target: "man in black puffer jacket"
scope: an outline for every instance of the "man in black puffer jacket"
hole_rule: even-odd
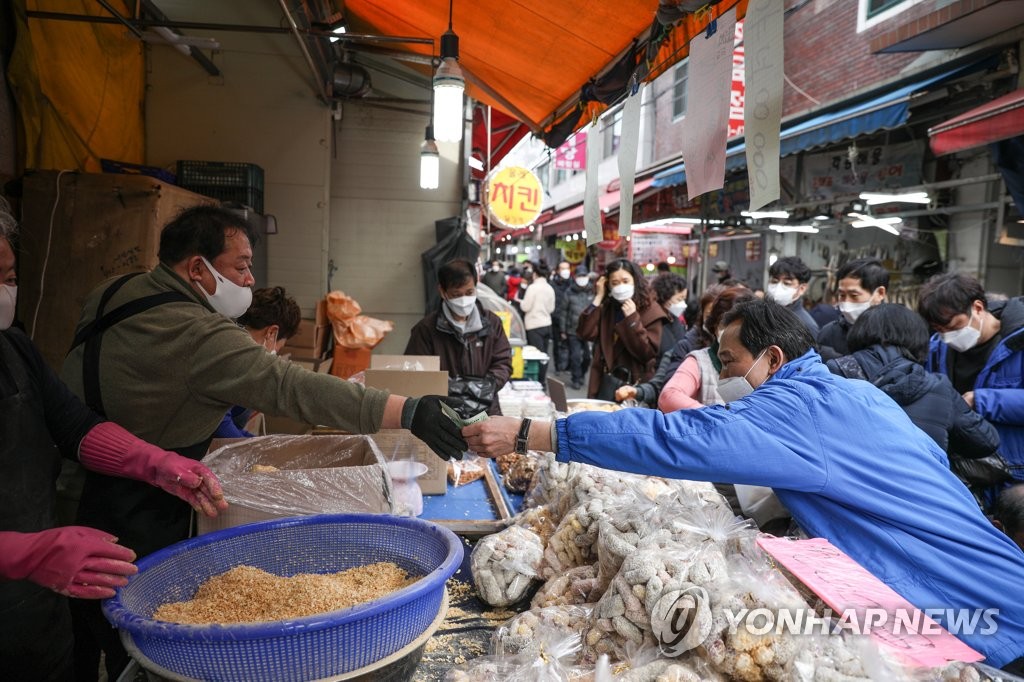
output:
[[[908,308],[895,304],[882,304],[865,310],[851,329],[847,339],[852,355],[830,360],[826,364],[833,373],[850,378],[870,381],[903,408],[912,422],[932,438],[949,456],[955,472],[959,473],[955,464],[958,459],[976,460],[994,455],[999,445],[998,433],[994,427],[968,406],[946,376],[926,371],[921,363],[927,354],[929,330],[923,319]]]

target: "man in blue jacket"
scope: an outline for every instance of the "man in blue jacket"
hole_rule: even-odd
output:
[[[771,487],[809,536],[826,538],[919,609],[999,609],[995,633],[959,632],[960,639],[986,656],[989,665],[1024,667],[1024,553],[986,519],[963,484],[950,471],[944,453],[890,398],[868,382],[852,381],[832,375],[821,362],[807,329],[794,314],[771,302],[755,301],[739,304],[723,318],[719,355],[723,380],[742,385],[751,393],[726,405],[664,414],[653,410],[631,409],[613,413],[580,413],[553,423],[527,423],[528,443],[521,443],[522,422],[512,418],[490,419],[462,430],[471,450],[491,457],[519,446],[554,451],[561,462],[574,461],[640,474]]]
[[[949,273],[933,277],[921,289],[918,307],[920,313],[937,333],[931,339],[927,369],[947,375],[972,408],[997,428],[1000,438],[1000,453],[1007,462],[1014,478],[1024,481],[1024,304],[1018,299],[988,303],[984,289],[976,279],[961,274]]]

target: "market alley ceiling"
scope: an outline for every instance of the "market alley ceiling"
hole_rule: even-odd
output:
[[[661,4],[679,11],[685,6],[707,5],[709,10],[697,14],[687,13],[668,28],[660,28],[656,20],[659,0],[507,0],[503,2],[474,2],[459,0],[453,3],[452,29],[459,36],[460,63],[467,73],[469,95],[500,109],[529,125],[536,132],[549,127],[578,105],[581,88],[621,59],[638,44],[637,62],[651,78],[686,56],[689,38],[702,30],[711,19],[735,7],[742,18],[747,0],[724,0],[713,3],[696,3],[674,0],[663,0]],[[342,9],[350,32],[435,39],[433,54],[437,55],[440,37],[448,26],[449,2],[445,0],[348,0]],[[430,44],[409,44],[402,48],[428,57],[433,52]],[[642,48],[654,32],[658,49],[644,55]]]

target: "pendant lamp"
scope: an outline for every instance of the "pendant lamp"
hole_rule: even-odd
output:
[[[439,188],[439,151],[434,138],[433,126],[429,125],[426,128],[425,139],[420,148],[420,188],[427,189],[431,190]]]
[[[459,39],[452,29],[452,8],[453,0],[449,1],[449,22],[448,29],[441,37],[440,63],[433,77],[434,105],[433,125],[437,140],[452,142],[462,141],[464,129],[463,97],[465,86],[465,78],[458,63]]]

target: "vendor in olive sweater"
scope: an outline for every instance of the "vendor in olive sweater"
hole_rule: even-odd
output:
[[[253,232],[238,214],[215,207],[203,206],[186,210],[165,227],[160,237],[159,263],[153,271],[102,283],[87,299],[72,348],[63,365],[62,379],[97,412],[118,423],[142,439],[196,460],[204,456],[212,436],[229,406],[238,405],[315,424],[327,425],[355,433],[372,433],[382,428],[408,428],[442,457],[460,456],[466,445],[452,421],[442,416],[438,396],[409,399],[306,370],[267,352],[233,321],[249,307],[254,280],[250,271]],[[162,491],[132,480],[87,472],[77,522],[107,531],[142,556],[189,536],[189,505]],[[103,620],[96,604],[90,604],[96,628],[106,631],[115,646],[117,638]]]

